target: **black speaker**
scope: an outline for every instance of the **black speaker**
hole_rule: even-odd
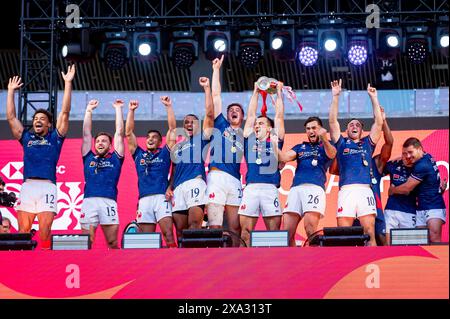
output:
[[[353,226],[351,227],[325,227],[322,231],[323,235],[317,235],[313,236],[310,240],[310,246],[365,246],[368,240],[370,240],[370,236],[364,233],[363,227],[359,226]]]
[[[180,248],[205,248],[212,247],[232,247],[232,240],[229,235],[224,233],[222,229],[189,229],[187,230],[183,230],[182,237],[178,240],[178,244]]]
[[[0,250],[34,250],[37,245],[37,241],[32,240],[32,233],[0,233]]]

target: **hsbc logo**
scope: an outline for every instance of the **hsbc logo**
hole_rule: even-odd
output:
[[[1,169],[1,173],[9,180],[22,180],[23,178],[23,162],[9,162]]]
[[[0,171],[8,180],[23,180],[23,171],[24,163],[22,162],[8,162]],[[66,173],[66,168],[64,165],[60,165],[56,167],[56,173],[61,175]]]

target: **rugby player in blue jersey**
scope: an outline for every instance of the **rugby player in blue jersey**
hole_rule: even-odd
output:
[[[387,245],[387,236],[388,230],[386,226],[385,214],[383,211],[380,187],[382,178],[385,174],[385,171],[388,165],[387,163],[391,156],[394,139],[386,118],[386,115],[382,106],[380,108],[383,120],[383,125],[382,129],[385,143],[382,146],[380,154],[375,155],[372,159],[372,164],[373,169],[372,174],[372,188],[375,198],[377,213],[375,220],[375,232],[377,243],[377,245]],[[336,159],[330,167],[330,174],[339,175],[339,171]],[[359,220],[355,220],[352,226],[360,226]]]
[[[263,217],[265,225],[268,230],[280,230],[282,211],[281,213],[278,191],[281,178],[277,153],[277,149],[282,149],[285,132],[284,121],[284,107],[282,90],[283,86],[283,82],[278,82],[277,87],[277,99],[275,105],[276,112],[274,120],[262,115],[257,116],[259,90],[255,82],[254,90],[248,108],[248,113],[244,128],[244,147],[247,166],[246,185],[238,214],[240,219],[241,235],[242,239],[248,247],[250,243],[250,232],[254,230],[260,213]],[[271,136],[277,136],[277,141],[271,141]],[[277,148],[272,147],[273,142],[277,142]]]
[[[242,185],[240,179],[240,165],[244,152],[244,144],[243,131],[241,127],[244,117],[244,111],[242,105],[235,103],[228,105],[227,110],[227,119],[222,115],[222,106],[220,76],[220,70],[224,56],[213,61],[212,91],[212,95],[214,107],[214,122],[213,126],[205,123],[204,128],[209,129],[214,128],[210,144],[210,157],[209,172],[207,178],[207,187],[208,203],[207,207],[208,221],[209,228],[222,228],[224,215],[227,220],[227,224],[230,231],[239,236],[241,231],[238,212],[242,197]],[[238,247],[240,244],[237,236],[233,236],[233,245]]]
[[[304,218],[304,225],[306,233],[308,237],[316,232],[320,219],[324,217],[326,206],[325,184],[326,180],[326,173],[331,161],[336,156],[336,149],[328,139],[326,130],[323,126],[321,119],[317,117],[309,117],[304,123],[308,141],[295,145],[292,149],[285,152],[279,152],[279,160],[285,162],[296,160],[297,165],[293,182],[285,206],[283,214],[283,228],[288,231],[289,237],[289,246],[296,247],[295,236],[298,225],[302,218]]]
[[[168,176],[171,165],[170,150],[170,142],[161,148],[162,140],[162,136],[160,132],[156,130],[150,130],[147,132],[145,150],[139,146],[134,132],[135,122],[134,118],[135,111],[139,105],[139,101],[133,100],[129,102],[129,110],[127,116],[125,132],[129,150],[134,160],[138,178],[139,199],[136,220],[139,225],[142,232],[155,232],[157,222],[160,227],[165,241],[168,247],[176,247],[175,241],[173,236],[172,207],[171,202],[164,197],[168,186]],[[172,131],[176,129],[176,122],[171,99],[167,96],[162,96],[161,101],[166,108],[168,120],[169,129],[166,136],[166,141],[170,140],[168,136]]]
[[[446,208],[442,193],[442,184],[438,168],[436,163],[432,156],[424,151],[421,142],[416,137],[411,137],[404,142],[402,150],[402,155],[407,165],[412,165],[411,174],[407,181],[398,186],[392,185],[389,190],[389,195],[407,195],[414,191],[417,196],[417,206],[416,227],[428,227],[431,242],[441,242],[442,227],[446,220]]]
[[[88,103],[85,114],[83,125],[83,132],[82,153],[85,179],[84,198],[81,210],[80,221],[82,232],[90,235],[91,244],[95,239],[95,233],[98,225],[101,225],[108,247],[114,249],[119,248],[117,239],[119,228],[119,217],[117,205],[118,183],[124,159],[124,132],[123,113],[122,109],[124,104],[122,100],[118,99],[113,102],[113,106],[115,110],[115,119],[114,152],[110,152],[113,141],[112,136],[106,132],[98,132],[94,138],[94,151],[91,150],[92,144],[92,114],[99,103],[97,100],[92,100]]]
[[[14,91],[20,88],[23,84],[20,77],[16,76],[9,79],[7,101],[7,119],[13,135],[22,144],[24,155],[24,177],[17,208],[19,232],[27,233],[31,231],[32,225],[37,215],[42,250],[50,249],[51,243],[50,237],[53,220],[57,212],[57,201],[56,168],[64,140],[69,128],[69,116],[71,108],[72,81],[75,75],[75,65],[71,65],[66,73],[61,73],[64,80],[64,93],[61,112],[59,113],[56,125],[56,129],[52,129],[53,117],[51,113],[44,109],[37,109],[33,115],[32,130],[25,131],[23,125],[16,116],[14,97]]]
[[[346,132],[348,137],[344,138],[341,134],[340,125],[338,121],[338,113],[339,97],[341,90],[342,80],[331,82],[332,92],[332,100],[329,117],[330,133],[332,142],[334,143],[337,150],[337,161],[340,174],[338,199],[337,220],[338,226],[351,226],[357,217],[365,232],[371,237],[367,245],[376,246],[375,228],[376,202],[372,188],[372,184],[377,183],[373,173],[376,168],[372,163],[372,157],[374,149],[382,134],[382,130],[383,120],[376,90],[368,84],[367,91],[369,95],[372,105],[374,117],[374,123],[368,136],[362,138],[363,130],[363,125],[359,120],[353,119],[348,122]]]
[[[166,193],[166,198],[172,198],[173,210],[173,218],[177,233],[177,238],[181,238],[183,229],[198,229],[202,228],[204,213],[204,208],[207,201],[206,194],[205,154],[207,150],[207,145],[211,131],[205,127],[210,127],[213,120],[213,108],[209,78],[204,77],[199,77],[199,84],[203,87],[205,94],[205,109],[204,128],[202,132],[198,117],[193,114],[189,114],[184,117],[183,124],[183,128],[179,134],[171,134],[168,142],[173,144],[171,155],[173,166],[171,181]],[[180,142],[176,143],[176,139],[180,134],[183,138]]]

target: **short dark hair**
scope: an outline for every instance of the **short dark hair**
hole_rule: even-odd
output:
[[[245,113],[242,105],[238,103],[234,102],[236,103],[232,103],[227,106],[227,114],[229,110],[229,109],[234,106],[238,106],[241,110],[242,114],[245,115]]]
[[[320,126],[323,126],[322,120],[319,117],[314,116],[307,118],[307,119],[304,124],[304,126],[305,128],[307,124],[311,122],[317,121]]]
[[[160,131],[152,129],[150,129],[149,131],[148,129],[147,136],[148,138],[149,134],[154,133],[156,133],[159,137],[159,138],[162,142],[162,133],[161,135]]]
[[[94,142],[99,136],[105,135],[103,136],[107,136],[111,144],[112,142],[112,135],[106,132],[100,132],[96,134],[94,138]]]
[[[403,143],[403,147],[406,148],[410,146],[414,146],[414,148],[423,148],[423,147],[420,140],[414,137],[410,137]]]
[[[2,178],[0,176],[0,184],[1,186],[5,186],[6,185]]]
[[[274,121],[270,118],[266,116],[262,115],[261,115],[257,117],[258,119],[261,118],[266,118],[268,120],[271,127],[274,128]]]
[[[184,116],[186,117],[183,118],[183,122],[188,116],[191,116],[195,118],[197,120],[199,120],[198,116],[194,114],[191,113]]]
[[[356,120],[362,125],[360,126],[364,128],[364,123],[360,120],[356,118],[351,118],[346,124],[346,128],[350,122],[354,120]]]
[[[32,118],[34,122],[34,119],[36,115],[41,113],[42,114],[46,115],[48,119],[51,124],[53,123],[53,117],[52,112],[51,114],[48,110],[40,108],[41,109],[37,109],[34,114]]]

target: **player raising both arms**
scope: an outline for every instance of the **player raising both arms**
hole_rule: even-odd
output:
[[[56,129],[52,129],[53,117],[51,113],[44,109],[37,109],[33,116],[32,131],[25,131],[23,125],[16,116],[14,98],[14,91],[22,86],[20,77],[16,76],[9,80],[7,100],[7,119],[14,137],[22,144],[24,155],[24,161],[23,184],[21,188],[17,209],[18,217],[19,232],[27,233],[31,231],[32,225],[37,215],[39,225],[40,237],[42,249],[50,249],[51,243],[50,239],[52,222],[57,212],[57,201],[56,168],[64,140],[69,128],[69,116],[71,108],[72,81],[75,75],[75,64],[68,68],[67,74],[62,73],[65,85],[61,112],[59,113],[56,125]]]
[[[363,130],[363,123],[356,119],[351,119],[347,126],[347,136],[345,139],[341,134],[340,125],[338,121],[338,112],[339,96],[341,92],[341,88],[342,80],[331,82],[332,92],[332,100],[329,117],[330,132],[331,138],[337,149],[337,161],[340,174],[338,200],[337,222],[338,226],[352,226],[354,220],[358,218],[366,234],[370,236],[369,245],[376,246],[375,229],[376,203],[372,189],[372,185],[376,180],[374,176],[374,169],[376,169],[372,164],[372,155],[376,145],[381,136],[383,121],[377,95],[377,90],[368,84],[367,90],[372,104],[374,117],[374,123],[368,136],[362,138]]]
[[[83,234],[90,234],[91,245],[94,241],[97,227],[101,225],[108,247],[114,249],[118,248],[118,244],[117,240],[119,227],[119,218],[117,206],[118,183],[124,158],[124,129],[122,108],[124,104],[123,100],[117,99],[113,104],[116,115],[115,121],[116,129],[114,136],[114,152],[110,152],[113,141],[112,137],[109,133],[103,132],[97,133],[94,139],[94,153],[91,149],[92,145],[92,113],[99,103],[97,100],[91,100],[87,106],[83,124],[83,132],[82,153],[84,168],[85,185],[84,194],[84,198],[81,210],[80,222]]]
[[[281,176],[278,167],[279,166],[277,154],[277,149],[282,149],[285,132],[284,123],[284,108],[282,88],[284,83],[278,81],[277,90],[277,99],[275,105],[276,111],[274,121],[266,116],[261,115],[257,117],[256,113],[258,104],[259,90],[255,82],[253,94],[250,101],[248,109],[248,113],[244,129],[244,146],[247,165],[246,186],[243,192],[243,196],[239,212],[241,231],[241,237],[248,247],[250,243],[250,232],[254,230],[260,213],[268,230],[276,230],[280,229],[281,219],[282,214],[280,208],[278,189],[280,185]],[[273,136],[277,135],[277,141],[271,141],[271,132]],[[275,148],[271,146],[274,142],[278,144]]]
[[[162,143],[162,136],[160,132],[156,130],[148,130],[146,139],[145,150],[139,146],[134,131],[135,124],[134,117],[135,111],[139,105],[139,101],[133,100],[129,102],[129,110],[127,116],[125,132],[129,150],[134,160],[138,178],[139,200],[136,220],[143,232],[155,232],[157,222],[160,226],[165,242],[168,247],[176,247],[175,241],[173,236],[172,207],[171,203],[165,197],[165,193],[168,186],[168,177],[171,164],[170,153],[171,147],[168,143],[162,148],[160,147]],[[161,100],[165,106],[167,111],[169,129],[166,136],[166,141],[169,141],[168,135],[176,128],[176,121],[170,98],[162,95]]]

